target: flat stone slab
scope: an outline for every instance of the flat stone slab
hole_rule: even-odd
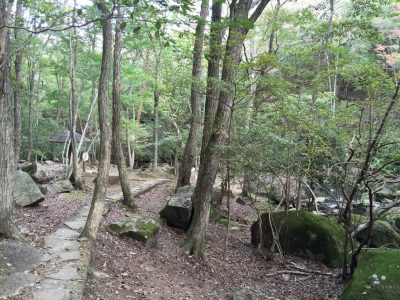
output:
[[[82,279],[77,271],[77,268],[69,267],[70,266],[65,266],[57,272],[48,274],[46,276],[47,278],[52,279],[66,281],[76,281]]]
[[[73,230],[82,230],[84,228],[85,224],[85,220],[79,220],[77,221],[70,221],[64,222],[64,226],[65,225],[69,228]]]
[[[58,259],[59,257],[60,261],[64,261],[63,262],[74,260],[78,260],[82,257],[81,256],[79,251],[72,251],[70,252],[65,252],[58,255]]]
[[[34,291],[33,299],[36,300],[69,300],[70,298],[70,292],[69,290],[61,289],[45,289],[47,290],[43,290],[35,292]]]
[[[43,256],[42,252],[26,243],[22,243],[17,241],[9,240],[0,240],[0,276],[5,275],[9,275],[13,273],[28,271],[32,269],[35,266],[41,263]],[[1,287],[1,280],[0,285]]]
[[[49,249],[53,252],[58,252],[66,250],[78,250],[80,246],[80,243],[76,241],[67,240],[56,237],[50,236],[46,236],[48,237],[44,237],[44,246]]]
[[[54,237],[55,237],[63,239],[76,239],[78,236],[79,238],[79,232],[72,230],[68,228],[59,228],[51,235]]]
[[[0,276],[0,297],[4,297],[11,296],[17,294],[20,289],[24,287],[35,283],[36,279],[36,278],[33,274],[29,273],[25,273],[17,272],[19,273],[14,273],[10,275],[6,275]]]

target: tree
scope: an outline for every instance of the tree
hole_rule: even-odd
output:
[[[77,50],[78,50],[76,29],[75,27],[70,30],[70,81],[71,85],[69,107],[69,119],[70,139],[71,141],[70,146],[72,150],[72,174],[71,178],[75,188],[82,189],[83,187],[81,178],[79,174],[78,157],[76,137],[77,110],[76,91],[76,79],[77,57]],[[74,4],[73,16],[72,17],[73,19],[72,24],[75,24],[76,20],[76,1]],[[68,175],[70,174],[68,171]]]
[[[190,185],[191,171],[197,148],[197,134],[199,130],[200,122],[200,82],[202,70],[201,69],[203,43],[204,35],[204,31],[209,9],[209,0],[202,0],[201,9],[199,19],[196,27],[193,54],[192,79],[191,94],[190,102],[192,111],[190,129],[184,152],[182,162],[180,166],[177,183],[177,188],[187,185]]]
[[[14,2],[2,0],[0,3],[0,63],[0,147],[0,235],[9,238],[13,238],[20,237],[17,229],[12,220],[13,201],[12,194],[12,184],[13,178],[16,168],[14,156],[14,133],[13,106],[8,77],[9,67],[8,55],[9,45],[9,28],[8,30],[10,12]]]
[[[209,44],[209,55],[207,79],[207,85],[204,118],[204,124],[201,148],[201,161],[203,161],[206,147],[208,144],[211,134],[218,104],[219,92],[220,64],[222,53],[221,45],[222,43],[222,28],[221,23],[222,3],[218,0],[213,0]]]
[[[124,196],[123,202],[133,208],[135,208],[134,199],[131,192],[127,170],[120,139],[121,134],[120,130],[121,124],[120,120],[121,116],[120,100],[121,88],[121,54],[122,42],[121,23],[118,19],[115,26],[114,60],[113,71],[113,87],[112,91],[113,107],[112,123],[113,135],[112,141],[113,145],[114,154],[119,173],[119,177],[122,191]]]
[[[21,74],[22,60],[23,50],[21,49],[16,52],[14,65],[15,71],[14,99],[14,143],[15,159],[18,163],[19,158],[21,143],[21,88],[22,90]],[[17,0],[15,16],[15,25],[19,26],[23,25],[23,6],[21,0]],[[20,34],[20,29],[15,28],[14,31],[14,37],[17,44],[19,42]]]
[[[222,146],[226,143],[228,136],[227,132],[232,115],[232,107],[235,95],[235,87],[237,68],[240,63],[242,54],[242,45],[250,28],[252,28],[266,6],[270,0],[264,0],[259,3],[249,18],[249,12],[252,7],[253,1],[240,0],[238,1],[233,1],[230,6],[230,19],[229,34],[227,39],[221,79],[223,86],[220,92],[218,106],[212,133],[208,144],[205,151],[204,159],[200,166],[196,187],[192,198],[194,209],[193,218],[186,237],[182,247],[187,253],[203,258],[205,257],[204,246],[210,208],[211,196],[220,160],[220,154],[217,148]]]
[[[98,92],[98,109],[100,133],[100,152],[98,172],[95,182],[95,187],[92,202],[87,221],[81,235],[92,240],[96,237],[97,232],[101,219],[105,203],[105,196],[110,165],[111,147],[111,135],[108,117],[108,85],[112,52],[112,23],[109,15],[109,11],[105,3],[99,3],[98,6],[105,17],[101,22],[103,31],[103,49],[101,69]]]

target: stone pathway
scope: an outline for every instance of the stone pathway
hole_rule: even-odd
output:
[[[66,221],[51,235],[44,237],[44,245],[46,252],[43,260],[45,266],[44,277],[32,290],[34,300],[75,300],[82,299],[84,285],[90,261],[90,251],[86,242],[78,239],[79,235],[85,224],[90,208],[89,204],[81,208],[75,216]],[[143,184],[136,185],[132,188],[132,192],[135,198],[168,180],[162,179],[156,179],[154,180],[144,181]],[[117,194],[106,198],[107,203],[123,200],[122,194]]]

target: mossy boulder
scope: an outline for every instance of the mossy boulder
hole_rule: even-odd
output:
[[[279,242],[285,254],[292,254],[322,262],[329,267],[337,267],[341,266],[343,256],[342,251],[345,234],[344,229],[334,221],[326,217],[315,215],[313,213],[305,211],[290,211],[288,212],[277,212],[271,214],[271,218],[274,228],[280,228],[279,235]],[[269,212],[261,215],[262,225],[262,236],[259,231],[260,227],[259,221],[253,223],[251,230],[252,244],[258,246],[259,244],[266,249],[270,249],[273,242],[273,236],[270,224]]]
[[[399,299],[400,295],[400,250],[392,249],[366,249],[361,253],[356,271],[347,286],[342,297],[342,300],[362,300],[391,299]]]
[[[371,239],[369,245],[371,247],[375,247],[400,248],[400,235],[396,231],[388,222],[380,220],[376,220],[373,226],[373,230]],[[364,228],[357,233],[357,240],[360,241],[364,240],[367,234],[367,228]]]
[[[107,225],[107,229],[111,232],[123,236],[128,236],[145,244],[146,247],[151,247],[156,246],[159,232],[159,221],[150,218],[138,215],[133,215],[126,220],[121,222],[113,223]]]
[[[191,198],[194,191],[194,187],[188,186],[180,187],[176,192],[170,199],[164,208],[160,212],[161,217],[167,220],[168,225],[180,228],[186,229],[189,225],[191,220],[192,214],[192,202]]]
[[[400,212],[391,212],[383,215],[382,220],[388,222],[396,231],[396,232],[400,234]]]

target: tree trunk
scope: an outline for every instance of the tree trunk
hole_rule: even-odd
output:
[[[191,101],[190,99],[192,113],[190,129],[187,142],[185,148],[181,165],[180,166],[176,189],[186,185],[190,185],[191,171],[197,148],[197,135],[200,125],[200,83],[202,70],[201,69],[205,23],[208,15],[209,5],[209,0],[202,0],[200,15],[196,29],[193,53],[192,79],[191,92]]]
[[[8,81],[8,70],[9,66],[7,60],[7,55],[9,39],[9,32],[8,28],[9,16],[9,11],[12,6],[12,1],[0,0],[0,63],[0,152],[0,235],[9,238],[19,238],[20,236],[16,227],[12,220],[13,201],[12,192],[13,177],[15,172],[16,167],[14,155],[14,142],[13,131],[14,127],[13,112],[13,104],[9,93],[10,89]]]
[[[36,74],[33,69],[34,67],[33,62],[28,63],[28,64],[31,68],[29,76],[29,94],[28,115],[28,144],[27,155],[26,160],[30,163],[31,159],[33,148],[33,108],[34,94],[35,80]]]
[[[108,86],[110,70],[110,65],[112,54],[112,26],[111,19],[106,19],[102,21],[103,35],[103,43],[101,71],[99,82],[98,97],[98,107],[100,134],[100,154],[98,170],[98,174],[96,178],[92,202],[88,218],[82,233],[81,236],[94,240],[96,236],[104,208],[104,202],[110,165],[111,137],[108,115]],[[105,16],[109,13],[107,8],[104,3],[97,4]]]
[[[70,29],[70,79],[71,85],[69,107],[69,120],[70,134],[72,153],[72,172],[71,181],[76,189],[83,189],[83,184],[79,172],[78,158],[77,145],[75,133],[76,133],[77,113],[76,88],[76,77],[77,55],[77,47],[76,32],[76,28]],[[75,9],[74,7],[73,19],[73,23],[75,23]]]
[[[208,144],[211,133],[218,104],[219,92],[218,83],[220,76],[220,68],[219,66],[222,54],[222,38],[221,19],[222,5],[220,0],[213,0],[212,9],[212,15],[211,20],[212,20],[210,32],[210,37],[209,44],[210,42],[209,56],[207,80],[207,86],[205,107],[204,120],[204,124],[200,160],[200,164],[204,159],[204,155],[206,147]]]
[[[220,91],[219,101],[212,133],[208,144],[206,148],[204,157],[200,167],[197,183],[192,199],[194,208],[193,218],[185,240],[182,246],[185,252],[197,256],[201,258],[205,258],[204,246],[209,216],[209,211],[213,187],[217,173],[220,160],[220,153],[217,148],[224,145],[227,140],[232,108],[234,102],[237,67],[240,64],[242,52],[242,45],[246,36],[248,29],[239,23],[243,20],[247,20],[253,1],[243,0],[237,1],[233,1],[230,7],[230,18],[232,22],[229,27],[229,35],[227,41],[221,79],[225,88]],[[248,19],[254,23],[260,15],[269,1],[261,1],[250,18]]]
[[[161,79],[161,61],[162,49],[160,44],[160,48],[158,53],[157,54],[155,50],[156,62],[156,76],[155,81],[156,79],[154,90],[154,114],[153,141],[154,145],[153,154],[153,169],[156,169],[158,165],[158,137],[159,115],[158,109],[159,104],[160,92],[159,83]]]
[[[16,53],[14,66],[15,68],[15,75],[14,98],[14,147],[15,159],[16,163],[18,163],[20,151],[21,137],[21,89],[22,85],[21,78],[22,54],[23,49],[19,49]],[[23,26],[22,5],[22,1],[18,0],[16,5],[15,20],[15,24],[18,28],[18,26]],[[19,43],[20,29],[14,29],[14,37],[17,44]]]
[[[121,124],[120,125],[121,111],[120,105],[121,83],[121,59],[122,37],[120,23],[118,19],[115,28],[114,60],[113,73],[113,88],[112,92],[113,106],[112,125],[113,131],[113,149],[119,174],[120,183],[124,198],[123,203],[133,208],[136,208],[130,187],[128,174],[121,144],[120,136],[121,134],[120,130]]]

